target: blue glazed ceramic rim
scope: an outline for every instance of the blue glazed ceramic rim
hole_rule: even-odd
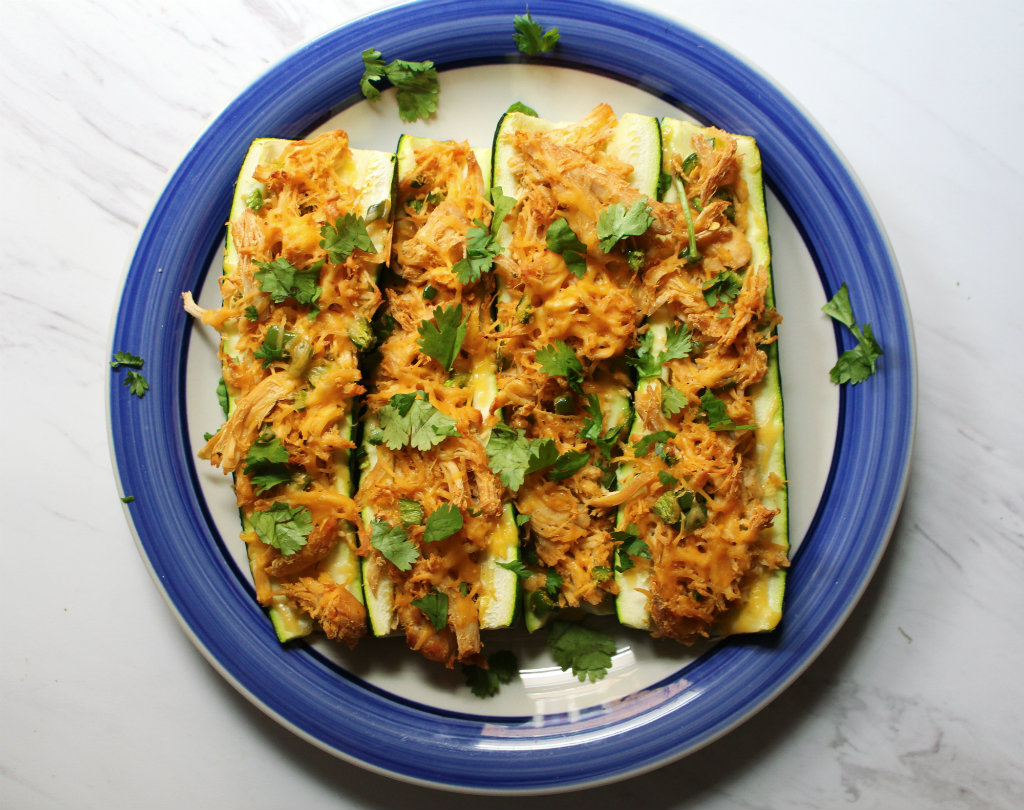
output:
[[[894,256],[864,195],[842,159],[808,117],[770,81],[722,47],[674,22],[623,5],[593,1],[532,0],[530,13],[563,33],[554,63],[602,73],[637,84],[723,129],[753,134],[761,147],[765,177],[801,229],[829,297],[846,281],[859,319],[872,323],[886,350],[877,374],[862,384],[842,388],[836,452],[827,489],[790,575],[784,624],[770,639],[724,644],[651,690],[572,716],[494,718],[443,712],[400,701],[346,674],[305,647],[282,648],[224,554],[198,491],[185,424],[185,356],[191,324],[181,308],[180,293],[199,286],[220,240],[236,172],[251,140],[258,136],[296,137],[359,98],[360,52],[368,46],[411,60],[433,59],[440,69],[521,59],[510,39],[510,22],[524,10],[521,1],[482,4],[467,0],[427,1],[389,9],[357,20],[304,46],[258,79],[213,122],[172,175],[143,230],[129,267],[114,327],[112,348],[143,355],[152,390],[143,400],[128,396],[115,374],[109,384],[109,426],[114,460],[122,492],[137,496],[127,511],[140,548],[162,590],[200,650],[243,694],[296,733],[350,762],[409,781],[471,792],[522,793],[572,789],[626,778],[693,752],[754,714],[804,670],[841,625],[869,581],[892,531],[905,488],[914,431],[916,392],[915,357],[908,310]],[[853,347],[848,332],[837,330],[837,351]]]

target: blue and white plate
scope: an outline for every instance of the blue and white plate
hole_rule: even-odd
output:
[[[154,577],[200,650],[247,697],[294,732],[347,760],[405,780],[467,791],[516,793],[571,789],[625,778],[686,755],[733,728],[773,698],[811,662],[849,614],[875,568],[894,524],[905,487],[914,428],[916,385],[911,327],[895,260],[864,194],[828,141],[784,93],[733,54],[674,22],[609,2],[532,0],[533,19],[562,32],[557,53],[525,60],[512,44],[512,18],[525,9],[521,1],[437,0],[388,9],[345,26],[301,48],[249,87],[216,119],[174,172],[141,235],[129,268],[111,347],[141,355],[152,388],[143,400],[130,396],[115,374],[109,385],[110,432],[121,491],[136,497],[126,511]],[[511,646],[519,654],[520,676],[492,700],[473,697],[458,675],[422,661],[396,639],[364,641],[352,653],[319,640],[281,647],[252,595],[228,479],[194,458],[204,433],[218,426],[216,336],[192,323],[181,308],[181,292],[192,289],[206,305],[217,305],[216,274],[233,183],[249,142],[258,136],[299,137],[336,125],[347,129],[354,147],[392,150],[401,131],[489,146],[497,117],[519,99],[548,119],[573,120],[604,101],[617,111],[692,117],[758,139],[768,188],[778,308],[785,318],[780,334],[794,554],[782,627],[775,633],[693,650],[618,630],[615,663],[604,680],[584,684],[554,666],[541,640],[513,630],[487,639],[490,650]],[[381,49],[385,59],[434,60],[441,71],[440,113],[429,122],[402,125],[391,93],[373,106],[359,96],[363,48]],[[849,333],[835,327],[819,309],[845,281],[859,322],[870,322],[885,351],[876,374],[861,385],[837,388],[827,378],[837,353],[853,346]]]

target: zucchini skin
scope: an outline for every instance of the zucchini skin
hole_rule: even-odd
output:
[[[788,550],[788,497],[786,480],[783,407],[777,343],[772,343],[764,349],[767,356],[767,372],[751,393],[755,416],[756,453],[763,505],[778,512],[770,528],[762,530],[761,539]],[[712,637],[771,631],[781,622],[787,569],[778,568],[759,577],[748,586],[743,599],[721,615],[709,630]],[[763,266],[768,279],[764,298],[766,307],[774,308],[771,255],[761,162],[756,143],[750,136],[733,135],[741,158],[741,181],[747,192],[747,221],[744,231],[751,245],[752,257],[748,267]],[[634,568],[615,574],[620,587],[616,607],[621,624],[639,629],[650,630],[649,606],[644,592],[650,586],[651,568],[649,561],[637,560]],[[688,122],[667,118],[662,121],[663,165],[668,171],[673,154],[685,157],[689,152],[690,137],[704,129]],[[666,334],[673,324],[673,317],[661,310],[653,316],[649,328],[655,333],[654,346],[663,348]],[[638,418],[630,432],[631,442],[639,439],[645,431]],[[638,379],[637,390],[659,384],[661,377]],[[623,484],[633,473],[627,463],[620,468],[620,479]],[[619,529],[625,526],[624,510],[620,509]],[[670,199],[676,195],[671,191],[665,196]]]

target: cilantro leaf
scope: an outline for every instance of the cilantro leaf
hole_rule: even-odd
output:
[[[312,517],[309,508],[302,506],[290,507],[287,503],[275,501],[268,510],[254,511],[250,517],[250,523],[261,542],[278,549],[283,556],[291,556],[304,546],[313,527]]]
[[[506,110],[506,113],[518,112],[533,117],[538,117],[537,111],[522,102],[516,101]]]
[[[481,220],[474,220],[474,225],[467,230],[466,239],[466,257],[456,262],[451,269],[462,284],[469,284],[479,280],[482,274],[490,271],[493,266],[493,259],[501,252],[501,248],[491,230]]]
[[[489,194],[493,207],[491,222],[489,229],[492,235],[496,236],[501,225],[505,219],[515,206],[517,201],[515,198],[505,195],[500,185],[490,188]]]
[[[380,411],[378,416],[382,433],[383,442],[392,450],[398,450],[407,445],[421,451],[429,449],[442,441],[446,437],[459,435],[455,421],[438,410],[428,401],[424,392],[418,391],[406,394],[395,394]]]
[[[708,306],[713,308],[718,304],[728,304],[733,302],[742,288],[742,280],[735,272],[728,270],[723,270],[702,286],[704,298]]]
[[[543,469],[555,463],[559,455],[556,445],[552,439],[526,439],[524,429],[515,429],[499,423],[492,430],[486,446],[489,467],[500,479],[504,485],[514,492],[522,486],[526,475]]]
[[[590,461],[590,456],[588,452],[584,451],[569,451],[559,455],[557,459],[548,471],[548,478],[552,481],[558,481],[569,477],[584,467]]]
[[[401,571],[408,571],[419,557],[419,552],[415,544],[408,539],[406,529],[402,527],[393,527],[385,521],[375,519],[371,524],[371,545]]]
[[[558,340],[553,343],[543,347],[536,352],[536,358],[545,373],[551,376],[563,376],[570,388],[578,393],[582,394],[583,368],[575,353],[564,341]]]
[[[564,670],[572,669],[573,674],[581,681],[589,680],[594,683],[605,676],[612,665],[612,657],[617,649],[614,640],[610,635],[574,622],[554,621],[551,626],[547,641],[549,649],[558,665]]]
[[[322,291],[318,283],[323,260],[319,260],[307,268],[300,270],[295,267],[285,258],[279,257],[270,263],[254,262],[260,269],[253,273],[262,290],[269,295],[274,303],[281,303],[292,297],[298,304],[314,306]]]
[[[461,304],[448,307],[436,307],[433,312],[433,320],[422,320],[418,328],[420,337],[417,342],[423,353],[435,359],[447,371],[451,370],[455,359],[458,355],[466,334],[466,325]]]
[[[583,278],[586,272],[586,245],[580,241],[564,217],[560,217],[550,224],[547,232],[546,241],[548,249],[562,256],[572,274],[578,278]]]
[[[666,418],[670,418],[683,409],[687,404],[687,399],[684,393],[678,389],[663,383],[662,387],[661,408],[663,414]]]
[[[144,397],[149,388],[148,380],[138,371],[129,369],[122,383],[128,387],[130,393],[136,396],[140,399]]]
[[[540,24],[534,21],[528,11],[525,15],[515,15],[513,23],[516,33],[512,35],[518,50],[527,55],[535,55],[539,53],[553,51],[560,38],[560,34],[556,26],[545,33]]]
[[[668,332],[666,338],[666,347],[660,358],[660,362],[664,363],[672,360],[685,358],[693,351],[693,341],[688,325],[684,323],[676,323]]]
[[[840,288],[828,302],[822,307],[822,311],[835,320],[843,324],[852,330],[855,326],[855,319],[850,301],[848,287],[844,281]]]
[[[114,354],[114,360],[110,362],[111,368],[116,369],[123,367],[138,369],[142,368],[144,364],[144,359],[140,357],[127,352],[119,351]]]
[[[362,217],[350,212],[336,219],[335,224],[325,223],[320,230],[321,239],[319,245],[327,251],[329,260],[336,265],[343,262],[357,249],[367,253],[375,253],[376,249],[366,229],[366,223]]]
[[[527,579],[534,574],[528,569],[521,560],[518,559],[507,562],[498,561],[496,564],[500,567],[504,568],[515,573],[518,579],[523,580]]]
[[[135,501],[135,496],[128,495],[120,498],[122,503],[129,504]]]
[[[687,358],[693,349],[693,341],[688,325],[684,323],[677,323],[666,332],[665,351],[656,351],[654,346],[657,335],[654,329],[649,329],[644,335],[634,355],[627,358],[627,363],[637,369],[637,375],[640,380],[652,377],[660,377],[664,363],[674,360]]]
[[[725,402],[714,395],[710,389],[706,389],[700,398],[701,408],[707,416],[709,427],[713,430],[733,430],[756,429],[756,425],[736,425],[728,414]]]
[[[381,52],[370,47],[362,52],[364,71],[359,87],[365,98],[371,101],[377,101],[382,95],[375,83],[385,79],[395,87],[400,116],[404,121],[412,122],[436,112],[439,89],[438,74],[432,61],[412,62],[397,59],[387,64],[383,61]]]
[[[617,544],[614,551],[614,566],[616,571],[622,572],[635,567],[632,557],[651,559],[651,551],[645,540],[640,535],[638,527],[630,522],[624,531],[612,531],[611,536],[612,541]]]
[[[464,522],[462,514],[454,504],[447,503],[441,505],[426,518],[425,531],[422,539],[424,543],[436,542],[446,539],[461,529]]]
[[[883,354],[883,350],[875,338],[871,325],[866,323],[861,329],[856,324],[849,298],[848,287],[844,282],[834,296],[822,309],[826,314],[846,326],[858,340],[857,346],[844,352],[830,371],[830,379],[837,384],[849,383],[856,384],[865,380],[876,371],[876,360]]]
[[[498,693],[501,684],[507,684],[511,682],[518,670],[518,662],[513,652],[502,650],[487,657],[487,668],[480,666],[468,664],[462,665],[462,671],[466,679],[466,684],[476,696],[484,698],[493,696]]]
[[[407,527],[420,524],[424,518],[424,510],[421,504],[413,500],[401,498],[398,502],[399,517],[403,527]]]
[[[449,601],[447,594],[434,591],[421,598],[412,600],[411,604],[419,608],[428,618],[436,631],[439,632],[447,626],[448,605]]]
[[[634,444],[634,455],[637,457],[645,457],[653,446],[675,437],[676,433],[666,430],[661,430],[644,436]]]
[[[250,477],[257,494],[261,494],[275,486],[291,480],[291,472],[288,467],[289,455],[279,438],[270,430],[260,435],[250,448],[246,457],[244,473]]]
[[[597,227],[597,234],[600,240],[600,248],[605,253],[609,253],[624,237],[644,234],[654,221],[646,197],[641,197],[628,209],[621,203],[615,203],[602,210],[598,218]]]
[[[243,313],[245,318],[251,322],[255,322],[259,320],[259,312],[257,308],[253,305],[248,305],[245,309]]]

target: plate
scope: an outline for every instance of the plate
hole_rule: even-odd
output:
[[[739,724],[777,695],[815,658],[853,608],[884,550],[903,498],[913,438],[916,388],[911,326],[898,270],[884,234],[855,178],[818,128],[770,81],[719,45],[669,20],[608,2],[531,2],[531,16],[563,34],[557,53],[527,60],[514,50],[511,22],[521,3],[438,0],[393,8],[359,19],[302,47],[250,86],[213,122],[173,173],[143,230],[131,260],[114,328],[112,348],[142,355],[151,388],[145,399],[130,397],[115,374],[107,391],[112,452],[122,493],[136,497],[126,510],[142,554],[184,628],[212,664],[256,705],[311,743],[354,763],[411,782],[471,792],[532,793],[579,788],[626,778],[693,752]],[[537,653],[537,641],[510,630],[507,642],[521,651],[519,679],[494,700],[477,700],[450,674],[401,649],[401,640],[370,640],[352,652],[317,641],[281,647],[252,595],[226,478],[194,460],[204,432],[217,426],[215,335],[194,327],[180,306],[183,290],[200,291],[200,302],[216,304],[216,275],[233,182],[253,137],[299,137],[338,124],[348,130],[354,147],[393,149],[399,132],[464,139],[486,146],[500,113],[516,99],[534,105],[543,117],[572,120],[604,100],[620,112],[684,116],[754,136],[760,145],[768,187],[778,305],[786,319],[780,331],[794,552],[783,625],[772,635],[734,639],[695,651],[622,633],[612,670],[602,682],[581,684]],[[441,72],[440,114],[430,121],[404,126],[391,97],[371,106],[358,95],[362,49],[373,46],[388,59],[434,60]],[[826,375],[837,354],[854,344],[819,308],[845,281],[859,322],[870,322],[885,351],[877,374],[858,386],[832,387]]]

